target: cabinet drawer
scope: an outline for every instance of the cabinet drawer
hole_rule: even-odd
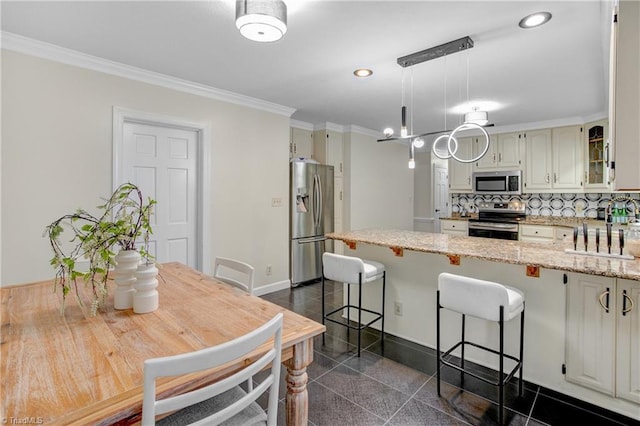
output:
[[[441,220],[441,231],[458,231],[466,233],[468,230],[468,222],[464,221],[450,220]]]
[[[555,240],[558,241],[572,241],[573,237],[573,230],[572,228],[560,227],[556,227],[555,232]]]
[[[553,227],[542,226],[530,225],[520,225],[519,231],[521,238],[533,238],[546,239],[553,240],[555,236]]]

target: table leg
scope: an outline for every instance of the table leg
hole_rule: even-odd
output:
[[[293,357],[283,363],[287,368],[286,383],[287,383],[286,406],[286,424],[289,426],[306,426],[308,422],[308,398],[307,385],[308,377],[306,371],[307,366],[313,361],[313,337],[297,344],[293,348]]]

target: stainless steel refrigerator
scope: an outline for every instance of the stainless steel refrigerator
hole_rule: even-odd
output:
[[[327,251],[332,251],[333,245],[332,240],[327,240],[324,235],[334,230],[334,166],[323,165],[307,160],[295,160],[290,163],[290,269],[291,285],[296,286],[302,283],[319,279],[322,275],[322,252]]]

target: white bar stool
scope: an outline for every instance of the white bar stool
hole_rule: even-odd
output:
[[[385,266],[379,262],[325,252],[323,256],[322,299],[322,317],[323,325],[328,321],[345,326],[349,329],[357,329],[358,335],[357,356],[360,357],[361,347],[361,331],[377,321],[381,320],[381,345],[384,346],[384,315],[386,275]],[[325,279],[349,284],[347,295],[347,304],[325,314]],[[380,313],[362,307],[362,285],[378,280],[382,278],[382,307]],[[350,285],[358,285],[358,305],[351,305],[350,296]],[[330,316],[347,308],[347,322],[330,318]],[[355,308],[358,313],[358,326],[353,326],[349,321],[351,308]],[[362,311],[374,314],[374,318],[366,324],[362,324]],[[324,332],[323,334],[323,345],[324,343]]]
[[[499,424],[503,425],[504,415],[504,386],[515,374],[519,369],[519,397],[523,392],[523,348],[525,304],[524,295],[520,290],[497,283],[442,272],[438,277],[437,309],[437,392],[440,397],[441,363],[460,371],[463,380],[465,373],[485,382],[499,387]],[[499,375],[495,381],[477,375],[464,368],[464,354],[465,344],[499,355]],[[465,315],[499,323],[499,351],[465,340]],[[462,314],[462,329],[461,340],[443,354],[440,350],[440,311],[441,307]],[[504,353],[504,322],[514,318],[520,313],[520,329],[519,358]],[[460,346],[461,348],[461,360],[459,366],[445,359]],[[512,371],[505,378],[504,373],[504,357],[516,362]]]

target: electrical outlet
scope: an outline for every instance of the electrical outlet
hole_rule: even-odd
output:
[[[272,207],[281,207],[282,205],[282,198],[278,197],[274,197],[276,198],[272,198]]]
[[[396,302],[398,301],[394,302],[394,314],[398,316],[402,316],[403,314],[403,306],[401,302]]]
[[[272,271],[272,265],[268,264],[267,266],[266,264],[266,275],[271,275]]]

